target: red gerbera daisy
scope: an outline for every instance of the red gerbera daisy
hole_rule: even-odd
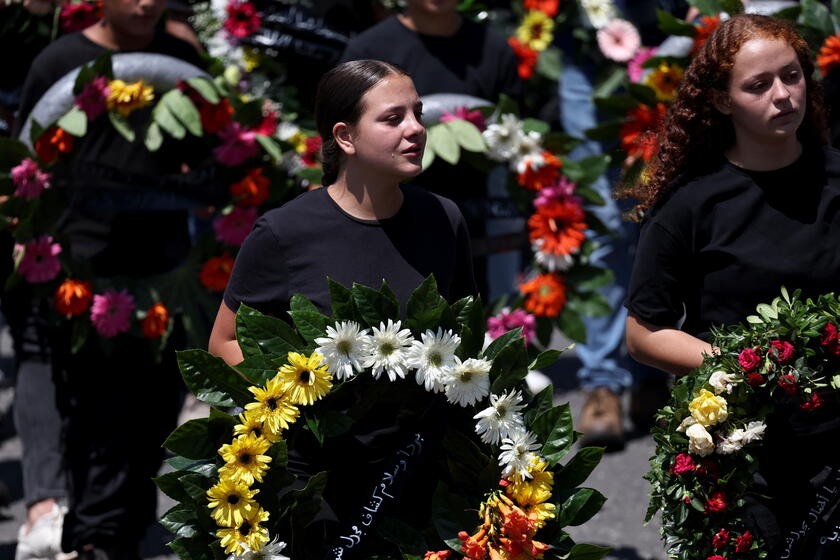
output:
[[[240,39],[245,38],[255,33],[261,27],[261,18],[260,14],[252,2],[244,1],[233,1],[227,7],[227,12],[228,16],[224,23],[225,29],[235,37]]]
[[[538,316],[554,317],[558,315],[566,303],[566,296],[564,278],[555,274],[549,273],[539,275],[528,281],[520,284],[519,289],[522,294],[526,296],[525,305],[526,309]]]
[[[827,37],[816,58],[817,64],[822,75],[827,76],[840,62],[840,34]]]
[[[543,240],[539,250],[559,256],[572,254],[577,251],[585,239],[585,231],[587,227],[583,207],[567,199],[562,201],[555,200],[541,206],[529,219],[528,223],[530,230],[529,236],[532,241]]]
[[[647,162],[652,156],[656,147],[656,133],[664,119],[666,112],[666,105],[659,103],[654,107],[641,104],[627,114],[628,119],[620,128],[620,140],[622,149],[631,157],[640,157]]]
[[[563,163],[550,152],[545,151],[541,154],[543,162],[539,167],[530,161],[525,164],[525,170],[517,175],[517,180],[520,185],[526,188],[533,190],[538,191],[556,182],[559,178],[559,171]]]

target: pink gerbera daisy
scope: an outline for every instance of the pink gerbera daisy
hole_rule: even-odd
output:
[[[228,213],[220,216],[214,220],[213,225],[216,235],[217,240],[226,245],[237,247],[241,245],[253,227],[257,219],[257,208],[247,208],[235,207]]]
[[[487,318],[488,335],[494,339],[511,330],[522,327],[523,336],[528,345],[536,333],[536,321],[534,316],[521,309],[516,309],[512,310],[505,308],[498,315]]]
[[[565,176],[560,176],[556,181],[540,190],[533,203],[537,209],[553,201],[569,199],[576,204],[582,204],[582,199],[573,193],[577,183],[569,181]]]
[[[236,166],[257,155],[259,151],[255,132],[247,129],[239,123],[234,122],[229,125],[218,134],[223,143],[214,149],[214,154],[219,162],[228,166]]]
[[[24,245],[16,244],[14,249],[15,259],[20,258],[18,272],[30,283],[40,283],[47,282],[55,278],[61,269],[58,257],[62,250],[60,245],[54,242],[52,237],[47,235],[29,242]]]
[[[639,83],[643,78],[645,71],[643,64],[652,57],[656,55],[657,48],[653,47],[641,47],[628,63],[628,76],[633,83]]]
[[[131,316],[136,307],[134,299],[125,289],[118,292],[112,289],[107,289],[104,294],[94,294],[91,310],[91,320],[98,334],[104,337],[113,337],[130,329],[131,323]]]
[[[40,195],[42,191],[50,186],[50,174],[40,170],[36,162],[30,158],[26,158],[17,166],[11,169],[11,177],[15,187],[15,195],[27,199],[31,199]]]
[[[600,49],[606,58],[619,62],[627,62],[632,58],[641,45],[641,39],[637,30],[633,24],[625,20],[619,19],[613,19],[603,27],[597,31],[597,41]]]

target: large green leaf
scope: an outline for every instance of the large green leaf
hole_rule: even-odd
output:
[[[171,471],[152,479],[160,490],[169,497],[178,502],[187,502],[191,500],[191,496],[187,493],[180,482],[180,477],[185,475],[183,471]]]
[[[586,343],[586,332],[584,323],[579,313],[578,313],[569,306],[566,306],[561,312],[556,319],[557,328],[567,337],[577,342]]]
[[[219,447],[230,440],[232,436],[232,429],[237,422],[235,418],[231,416],[212,409],[210,418],[193,419],[176,428],[164,442],[164,446],[173,452],[189,459],[206,459],[214,457]]]
[[[557,522],[561,527],[568,526],[577,526],[582,524],[587,521],[599,511],[606,499],[599,491],[589,488],[577,488],[575,489],[561,492],[557,505]]]
[[[567,162],[564,166],[564,174],[572,181],[582,186],[588,186],[604,174],[609,166],[610,161],[610,157],[606,155],[595,155],[571,162]]]
[[[604,453],[604,447],[585,447],[578,450],[574,457],[565,465],[559,475],[555,475],[555,486],[562,488],[572,488],[578,486],[584,482],[589,475],[599,463]]]
[[[390,318],[396,320],[399,315],[399,307],[394,305],[391,300],[378,291],[358,283],[354,283],[351,290],[354,300],[356,308],[359,312],[363,320],[370,326],[379,326],[380,322],[385,321]]]
[[[474,152],[487,152],[487,147],[481,133],[477,127],[471,122],[464,120],[452,120],[444,123],[458,143],[464,149]]]
[[[800,4],[802,9],[800,17],[800,22],[805,25],[819,30],[822,34],[827,36],[835,33],[833,24],[827,7],[817,0],[801,0]]]
[[[164,131],[174,138],[179,139],[183,139],[186,134],[186,129],[176,117],[172,113],[167,104],[159,102],[152,111],[152,116],[153,122],[157,123]]]
[[[501,335],[491,342],[481,355],[483,357],[492,361],[506,346],[513,344],[523,344],[522,337],[522,327],[518,327]]]
[[[209,79],[201,77],[194,77],[185,81],[194,89],[208,102],[215,105],[219,103],[221,99],[214,83]]]
[[[282,157],[282,151],[278,143],[271,137],[261,134],[257,134],[256,137],[257,141],[267,154],[275,161],[280,161]],[[310,182],[317,183],[318,179]]]
[[[493,363],[490,371],[491,387],[491,393],[495,394],[499,394],[506,390],[515,386],[527,376],[528,370],[528,357],[524,342],[520,337],[507,345],[493,357]]]
[[[541,451],[548,463],[552,466],[556,464],[571,450],[576,438],[572,420],[572,415],[568,402],[551,409],[537,417],[531,426],[531,430],[538,436],[539,440],[545,442]]]
[[[235,369],[247,378],[253,385],[264,385],[277,374],[279,368],[285,364],[287,355],[263,354],[252,354],[247,356],[244,360],[235,366]],[[296,351],[289,345],[290,351]]]
[[[189,132],[195,136],[202,136],[203,132],[200,115],[197,109],[191,100],[179,89],[172,89],[161,97],[160,103],[165,103],[171,112],[184,126]]]
[[[657,15],[659,23],[659,28],[664,32],[670,35],[693,37],[696,35],[696,28],[691,24],[677,18],[668,12],[661,10],[657,10]]]
[[[216,482],[214,478],[207,477],[197,473],[180,474],[179,481],[185,491],[193,501],[197,503],[202,507],[206,507],[207,497],[207,492],[213,485]]]
[[[591,544],[579,543],[574,545],[566,558],[569,560],[600,560],[610,552],[611,548],[607,547],[603,547]]]
[[[470,298],[468,303],[462,308],[458,315],[457,320],[462,327],[460,332],[461,340],[461,349],[465,356],[475,356],[479,354],[483,346],[486,329],[486,320],[484,312],[484,307],[480,301]]]
[[[111,123],[118,133],[124,137],[129,142],[134,142],[136,136],[130,122],[124,117],[114,112],[108,112],[108,117]]]
[[[211,544],[207,538],[178,538],[167,544],[177,556],[182,560],[215,560],[212,550]]]
[[[292,318],[298,331],[308,343],[313,343],[316,338],[322,337],[326,334],[327,318],[322,314],[316,311],[289,311],[289,314]]]
[[[354,320],[354,311],[353,298],[351,290],[330,278],[327,278],[333,314],[332,317],[335,321],[341,321]]]
[[[282,515],[292,512],[293,524],[296,528],[301,528],[307,525],[321,509],[321,496],[327,484],[328,472],[319,472],[308,480],[306,486],[300,490],[292,490],[281,498]]]
[[[445,299],[440,296],[434,276],[430,274],[412,293],[408,300],[406,308],[409,327],[416,332],[423,332],[434,327],[439,324],[442,315],[447,306]]]
[[[562,354],[564,350],[551,349],[540,353],[531,363],[528,367],[529,370],[539,370],[549,366],[556,362]]]
[[[566,275],[566,280],[567,284],[575,286],[577,290],[591,290],[600,288],[605,286],[614,280],[614,274],[609,268],[602,268],[590,265],[580,265],[572,268]]]
[[[540,53],[537,62],[536,72],[547,79],[555,82],[560,79],[562,67],[562,57],[559,49],[555,47],[550,47]]]
[[[225,407],[236,406],[243,406],[252,400],[246,380],[220,358],[212,355],[202,350],[195,349],[177,352],[178,363],[182,375],[187,386],[197,399],[212,405]]]
[[[153,152],[157,151],[163,143],[163,136],[159,124],[155,122],[151,122],[147,128],[144,140],[145,145],[148,151]]]
[[[533,432],[532,424],[535,419],[552,408],[553,403],[554,391],[553,385],[550,384],[534,396],[534,397],[525,409],[524,414],[525,423]]]
[[[445,161],[453,165],[457,163],[460,158],[460,147],[455,137],[445,123],[442,123],[431,126],[428,130],[428,139],[426,149],[431,149]]]
[[[58,120],[57,125],[73,136],[80,137],[84,136],[87,131],[87,116],[82,110],[75,106]]]
[[[254,309],[242,304],[236,313],[236,334],[237,340],[245,356],[263,353],[279,356],[285,358],[290,351],[298,351],[304,348],[304,342],[291,326],[281,319],[265,315]]]
[[[194,504],[190,503],[182,503],[176,505],[165,513],[160,520],[160,524],[166,529],[177,536],[187,538],[194,537],[200,534],[200,527],[198,521],[198,516]]]

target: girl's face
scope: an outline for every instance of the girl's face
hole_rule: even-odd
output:
[[[403,75],[389,75],[365,93],[361,100],[363,111],[357,123],[351,127],[351,136],[357,162],[380,174],[394,177],[399,180],[419,174],[422,169],[422,161],[426,138],[426,130],[421,120],[422,104],[410,78]]]
[[[803,120],[807,106],[805,78],[796,53],[790,45],[781,39],[755,38],[745,42],[735,56],[727,94],[716,100],[715,105],[719,111],[730,116],[735,130],[737,143],[775,144],[795,139],[796,132]]]

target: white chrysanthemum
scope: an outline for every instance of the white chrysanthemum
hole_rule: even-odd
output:
[[[231,42],[229,38],[230,36],[226,31],[220,30],[206,41],[206,47],[209,54],[214,57],[221,59],[227,65],[235,65],[240,67],[244,66],[245,58],[243,49],[238,45]]]
[[[718,395],[724,392],[731,393],[738,376],[722,371],[716,371],[710,376],[709,383]]]
[[[615,6],[611,0],[581,0],[581,6],[588,21],[594,28],[599,29],[604,26],[617,15]]]
[[[470,358],[462,362],[459,358],[455,357],[455,364],[444,373],[443,380],[446,396],[449,402],[464,407],[475,404],[489,394],[489,373],[493,363],[484,359]]]
[[[427,391],[440,392],[444,390],[443,379],[444,373],[455,364],[455,351],[460,343],[460,337],[449,330],[444,331],[440,326],[436,332],[428,330],[421,335],[421,340],[414,340],[408,354],[407,362],[410,367],[416,369],[416,380],[418,384],[423,385]]]
[[[536,435],[524,429],[513,430],[507,437],[502,440],[501,451],[499,457],[499,465],[503,467],[502,476],[508,477],[518,472],[522,480],[532,477],[528,467],[535,463],[538,458],[535,452],[540,448]]]
[[[286,542],[278,542],[279,537],[275,536],[275,538],[261,549],[257,551],[252,551],[246,546],[243,555],[230,555],[226,560],[289,560],[291,559],[287,556],[280,553],[286,548]]]
[[[483,410],[473,417],[478,420],[476,427],[476,433],[480,436],[482,441],[489,444],[497,444],[515,430],[525,430],[523,418],[519,412],[524,407],[520,391],[511,391],[500,395],[490,395],[491,406]]]
[[[384,370],[387,374],[390,380],[394,381],[397,377],[405,378],[408,370],[407,361],[407,355],[413,341],[410,330],[401,328],[401,322],[389,319],[387,325],[382,321],[379,328],[373,327],[372,334],[365,342],[363,349],[365,356],[363,368],[372,368],[371,372],[374,378],[378,379]]]
[[[513,162],[526,155],[542,153],[541,140],[541,135],[535,131],[525,132],[522,128],[522,123],[517,117],[511,114],[505,114],[501,116],[500,122],[489,125],[482,134],[488,146],[487,156],[495,161],[510,162],[513,170]]]
[[[327,327],[327,336],[315,339],[316,343],[321,345],[315,350],[323,355],[330,371],[339,380],[346,379],[363,370],[362,361],[364,357],[363,349],[366,341],[369,337],[367,329],[360,330],[360,324],[350,321],[338,323],[334,329],[331,325]]]
[[[572,255],[578,253],[578,248],[574,249],[572,253],[563,255],[556,255],[550,252],[543,252],[541,249],[545,243],[545,239],[539,238],[534,241],[531,246],[536,261],[543,267],[547,269],[551,272],[560,271],[566,271],[575,263]]]

